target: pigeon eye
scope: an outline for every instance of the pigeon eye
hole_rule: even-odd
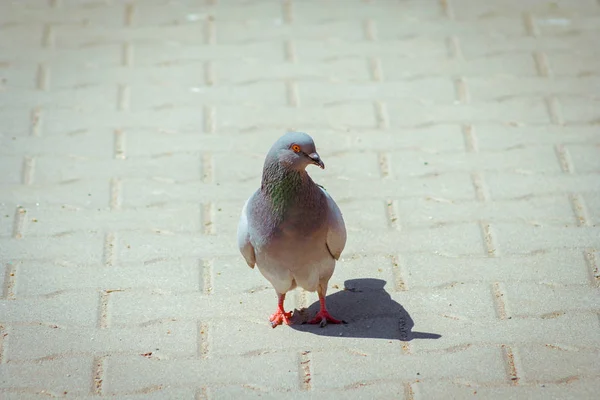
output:
[[[295,144],[291,146],[291,148],[295,153],[299,153],[301,150],[300,146],[296,144]]]

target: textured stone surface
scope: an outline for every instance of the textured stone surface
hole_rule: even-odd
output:
[[[145,399],[313,398],[330,399],[595,398],[600,388],[600,76],[600,2],[593,0],[524,1],[428,0],[410,1],[72,0],[0,1],[0,398],[43,399],[50,397]],[[349,235],[347,248],[330,283],[328,306],[349,324],[319,328],[299,324],[317,311],[316,295],[298,289],[286,297],[296,325],[271,329],[266,320],[277,302],[271,287],[257,271],[248,268],[236,249],[235,232],[243,201],[258,187],[265,152],[279,135],[292,128],[312,134],[328,169],[308,172],[334,196],[344,213]]]

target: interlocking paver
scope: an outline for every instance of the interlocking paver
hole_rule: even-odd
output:
[[[468,398],[476,396],[491,400],[521,397],[534,400],[540,400],[550,398],[570,398],[586,399],[593,398],[598,388],[598,380],[592,379],[571,380],[567,384],[563,383],[531,385],[531,386],[490,387],[474,386],[466,382],[462,384],[454,384],[442,382],[420,382],[415,385],[415,392],[424,398],[431,399],[464,398]]]
[[[571,380],[597,376],[595,372],[598,370],[599,359],[597,350],[587,351],[583,350],[579,351],[571,349],[564,349],[559,346],[554,347],[550,345],[543,346],[525,346],[520,349],[521,359],[524,371],[524,378],[528,380],[540,382],[547,381],[558,381],[563,380],[567,382]]]
[[[280,390],[293,389],[298,386],[298,355],[291,353],[271,353],[256,357],[235,356],[231,358],[229,362],[223,362],[218,359],[176,359],[154,360],[139,356],[121,357],[109,357],[106,361],[107,376],[104,383],[107,394],[117,394],[121,392],[146,390],[163,386],[189,386],[198,384],[199,377],[204,380],[213,382],[218,385],[226,384],[243,383],[249,386],[268,387],[274,382]],[[230,362],[245,366],[244,367],[232,369]]]
[[[393,361],[389,358],[382,358],[379,354],[367,355],[345,352],[323,351],[314,354],[313,359],[315,376],[312,382],[315,390],[322,388],[341,388],[362,381],[372,381],[377,379],[390,380],[410,380],[419,379],[422,375],[423,379],[445,380],[449,378],[457,380],[466,379],[473,379],[481,383],[501,381],[505,379],[505,372],[501,353],[499,349],[493,348],[471,348],[456,353],[409,355],[398,355],[397,359]],[[353,369],[342,375],[338,372],[346,365],[355,365]],[[461,365],[460,369],[451,368],[451,365]]]
[[[19,266],[19,275],[15,290],[21,295],[26,296],[53,295],[65,290],[81,291],[86,290],[90,291],[115,290],[147,289],[152,288],[163,290],[178,290],[185,291],[198,289],[202,282],[199,271],[201,267],[197,262],[187,261],[165,263],[152,260],[148,260],[143,263],[123,266],[118,272],[107,273],[101,263],[87,267],[71,264],[53,264],[41,262],[29,262]],[[56,274],[56,270],[60,270],[61,274]]]
[[[589,284],[589,271],[585,261],[583,252],[571,250],[554,249],[527,255],[515,255],[507,254],[502,257],[479,257],[461,258],[436,254],[420,253],[402,255],[401,265],[407,270],[404,275],[407,287],[434,286],[447,285],[456,282],[497,282],[501,281],[534,282],[557,284]],[[423,269],[431,272],[426,275],[420,274]],[[547,270],[547,265],[552,265],[551,274]]]
[[[10,399],[58,397],[144,399],[293,398],[401,398],[409,400],[458,398],[596,398],[600,380],[600,229],[599,40],[600,2],[593,0],[477,1],[473,0],[335,1],[20,0],[0,2],[0,397]],[[276,301],[268,281],[245,265],[235,245],[235,230],[243,201],[258,187],[265,153],[276,137],[293,128],[312,134],[328,169],[309,171],[333,195],[343,211],[349,235],[347,248],[330,283],[328,307],[350,323],[321,329],[299,324],[273,330],[265,321]],[[299,323],[317,310],[316,295],[296,289],[285,301]]]
[[[6,355],[7,363],[18,361],[31,361],[68,354],[112,354],[136,352],[140,354],[152,353],[153,357],[187,357],[196,355],[198,344],[197,334],[198,330],[197,324],[192,321],[181,322],[166,321],[159,324],[151,324],[141,327],[120,329],[116,328],[98,330],[94,328],[58,328],[41,325],[37,326],[19,326],[12,328],[11,335],[20,338],[8,350]]]
[[[547,284],[522,284],[506,283],[505,286],[507,302],[509,302],[514,310],[514,315],[525,316],[539,316],[542,318],[554,318],[568,313],[575,313],[579,312],[592,314],[597,311],[597,290],[589,285],[573,286],[567,286]],[[567,303],[565,299],[569,300]]]
[[[66,395],[84,395],[88,393],[90,384],[89,379],[89,371],[92,365],[92,357],[66,357],[58,359],[54,358],[32,363],[7,363],[0,365],[1,378],[0,387],[8,395],[15,391],[21,398],[41,393],[47,396],[62,397]]]
[[[598,317],[585,315],[569,316],[560,316],[554,319],[542,318],[518,318],[512,317],[501,320],[486,320],[468,319],[456,314],[448,313],[429,318],[423,318],[421,322],[415,326],[415,330],[421,330],[423,326],[427,326],[427,332],[447,332],[443,344],[438,340],[422,340],[411,342],[411,348],[415,353],[428,352],[460,352],[464,349],[476,346],[495,347],[504,346],[509,342],[512,346],[535,344],[541,347],[546,346],[563,346],[570,350],[583,351],[587,349],[596,349],[600,340],[600,335],[594,331]],[[489,335],[492,330],[495,335]],[[539,362],[544,362],[542,357]],[[594,374],[593,369],[589,374]],[[590,331],[594,336],[590,337]]]
[[[91,291],[83,292],[68,291],[62,292],[55,292],[48,296],[44,297],[44,301],[40,302],[41,297],[29,296],[17,297],[14,288],[14,280],[18,278],[18,268],[10,264],[5,266],[4,295],[1,301],[2,309],[2,324],[42,324],[54,326],[79,326],[92,327],[97,325],[98,317],[98,307],[100,295]],[[11,340],[10,333],[4,337],[5,342]],[[66,311],[64,305],[68,305]]]

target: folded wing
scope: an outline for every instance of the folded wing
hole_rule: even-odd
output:
[[[344,221],[340,209],[334,201],[323,188],[319,188],[323,191],[327,200],[329,229],[327,236],[327,246],[330,253],[337,261],[340,258],[341,254],[345,247],[347,235]]]
[[[237,234],[238,244],[239,249],[241,253],[250,267],[253,269],[256,263],[256,258],[254,249],[250,241],[247,213],[247,206],[250,199],[248,199],[244,205],[241,214],[238,226]]]

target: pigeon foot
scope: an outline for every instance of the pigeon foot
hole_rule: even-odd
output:
[[[269,319],[271,324],[272,328],[274,328],[279,325],[286,324],[286,325],[290,325],[292,324],[291,319],[292,312],[286,312],[282,309],[278,309],[275,313],[271,315]]]
[[[335,324],[339,324],[346,323],[345,321],[336,319],[331,316],[327,310],[320,310],[312,320],[308,321],[308,324],[319,324],[321,328],[322,327],[326,327],[327,323]]]

